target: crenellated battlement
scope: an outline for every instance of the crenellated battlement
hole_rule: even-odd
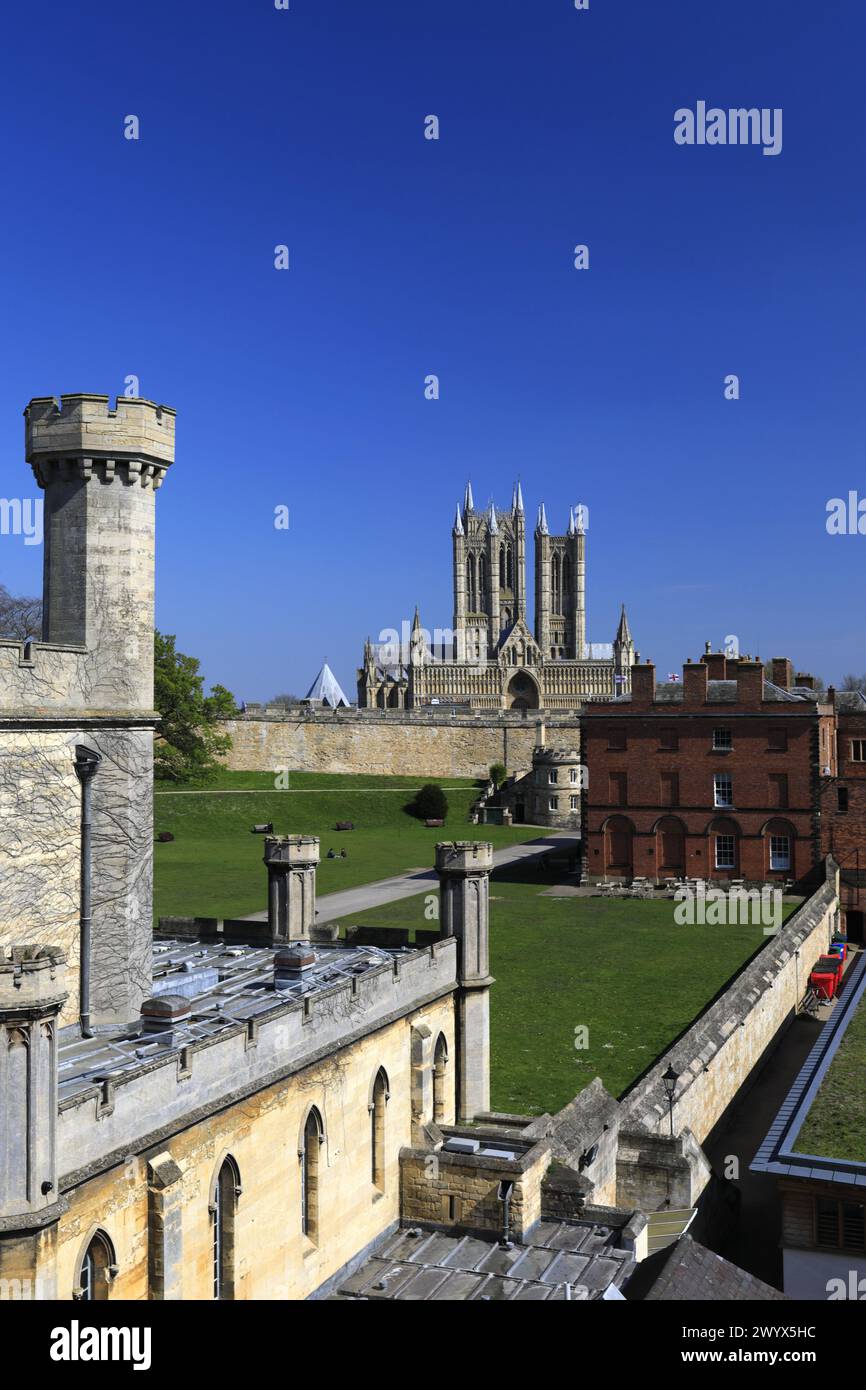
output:
[[[39,1016],[56,1013],[67,997],[64,985],[66,956],[60,947],[38,944],[15,945],[6,951],[0,948],[0,1021],[13,1019],[19,1015]]]
[[[491,842],[471,841],[438,842],[435,849],[435,867],[440,874],[486,874],[491,871],[493,864],[493,846]]]
[[[157,488],[175,457],[175,410],[141,398],[118,397],[112,409],[109,396],[78,393],[56,397],[33,398],[25,409],[25,449],[38,483],[44,487],[54,476],[90,478],[94,473],[103,481],[110,481],[116,476],[125,482],[139,481],[145,485],[151,479]]]

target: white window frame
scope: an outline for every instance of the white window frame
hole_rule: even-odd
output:
[[[714,728],[713,735],[713,751],[731,751],[733,747],[733,737],[731,728],[722,727]]]
[[[559,807],[559,801],[558,796],[549,796],[549,802],[548,807],[549,811],[557,811]]]
[[[723,772],[714,774],[714,807],[719,808],[728,808],[733,807],[734,803],[733,794],[733,780],[731,774]],[[729,799],[721,799],[720,783],[725,783],[729,789]]]
[[[549,770],[549,785],[556,785],[558,782],[558,769],[554,768]]]
[[[570,795],[570,809],[574,811],[575,810],[579,809],[579,799],[577,795]]]
[[[790,839],[789,835],[774,835],[770,834],[770,871],[790,870],[791,864]],[[775,847],[784,843],[784,851]]]
[[[854,762],[866,762],[866,739],[851,739],[851,747],[850,760]]]
[[[727,834],[717,834],[715,837],[714,850],[714,863],[716,868],[731,869],[736,867],[736,836]],[[730,862],[728,862],[727,857],[723,860],[720,854],[721,841],[730,842]]]

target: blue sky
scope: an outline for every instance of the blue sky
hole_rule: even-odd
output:
[[[81,390],[117,394],[134,373],[144,395],[178,410],[178,462],[158,496],[157,623],[242,699],[305,690],[325,657],[351,694],[364,639],[411,617],[416,601],[428,628],[450,624],[450,522],[469,475],[478,501],[506,504],[519,474],[531,517],[543,498],[552,526],[563,530],[572,502],[589,506],[588,614],[591,639],[610,640],[624,599],[640,651],[667,671],[733,632],[747,651],[786,655],[830,680],[866,666],[863,582],[866,536],[827,536],[827,499],[866,487],[864,466],[864,20],[862,0],[731,0],[724,5],[595,0],[581,13],[570,0],[293,0],[287,13],[266,0],[237,3],[14,7],[5,17],[0,108],[5,215],[0,224],[0,497],[34,495],[23,460],[22,410],[30,396]],[[768,158],[757,147],[677,147],[674,111],[703,99],[711,105],[783,108],[783,152]],[[0,536],[0,580],[15,592],[39,589],[42,552]],[[574,244],[590,246],[590,270],[572,268]],[[274,245],[290,246],[290,271],[274,270]],[[723,399],[726,374],[740,376],[740,400]],[[424,116],[440,118],[439,142],[423,139]],[[126,115],[140,117],[140,140],[122,138]],[[424,378],[439,375],[440,400],[424,400]],[[290,507],[290,530],[273,528],[277,505]]]

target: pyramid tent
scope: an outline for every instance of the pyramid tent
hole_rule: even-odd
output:
[[[350,703],[327,663],[324,663],[312,686],[304,698],[306,702],[337,708],[343,706],[348,707]]]

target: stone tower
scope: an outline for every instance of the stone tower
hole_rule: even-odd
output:
[[[0,1234],[14,1232],[14,1239],[0,1239],[0,1298],[47,1299],[57,1297],[55,1253],[56,1221],[67,1205],[58,1193],[57,1142],[57,1019],[66,998],[63,952],[49,946],[24,945],[13,948],[8,958],[0,954]]]
[[[487,842],[443,842],[436,845],[436,868],[440,881],[440,928],[443,936],[455,936],[458,941],[458,953],[457,1102],[458,1122],[471,1121],[476,1115],[489,1109],[490,1048],[489,1043],[489,991],[493,981],[489,973],[489,878],[493,861],[493,846]]]
[[[268,871],[268,919],[271,937],[274,943],[302,939],[310,940],[315,926],[316,868],[320,858],[320,843],[317,837],[294,835],[281,837],[266,837],[264,845],[264,861]]]
[[[44,496],[43,641],[25,645],[6,688],[0,680],[0,701],[38,719],[46,757],[57,770],[45,786],[33,785],[34,802],[57,813],[57,835],[76,830],[79,846],[90,840],[90,853],[74,851],[65,869],[69,902],[80,902],[81,935],[60,934],[75,974],[79,970],[81,939],[91,918],[89,1009],[94,1027],[136,1018],[142,999],[150,992],[151,964],[153,803],[152,798],[153,731],[158,721],[153,706],[155,494],[175,456],[175,411],[142,399],[119,398],[113,410],[106,395],[76,394],[32,399],[25,411],[25,454]],[[25,791],[35,774],[25,749],[18,784]],[[88,760],[91,775],[79,782],[76,775],[82,758]],[[41,902],[32,902],[29,916],[36,926]],[[9,873],[13,899],[16,889],[14,859]],[[22,841],[28,833],[23,816],[17,834]],[[38,935],[52,941],[47,922]]]
[[[586,655],[586,571],[584,514],[582,506],[571,508],[567,532],[562,535],[550,535],[543,502],[539,508],[535,537],[536,636],[545,660],[583,660]]]
[[[493,504],[483,512],[475,511],[471,483],[467,485],[462,511],[458,505],[453,532],[454,627],[458,658],[494,655],[503,635],[517,620],[526,618],[526,530],[522,491],[519,483],[514,486],[510,511],[498,511]]]

